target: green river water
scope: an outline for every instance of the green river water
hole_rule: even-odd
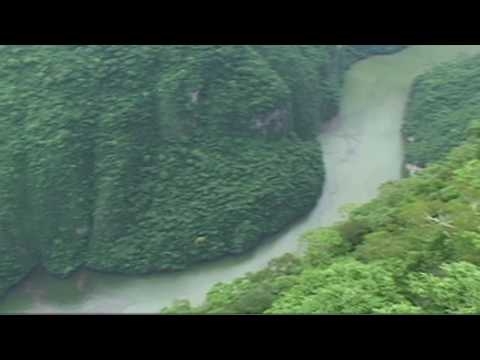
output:
[[[276,237],[266,241],[254,251],[244,255],[199,265],[182,272],[133,277],[95,273],[83,271],[66,280],[57,279],[38,270],[10,291],[0,304],[0,313],[157,313],[176,299],[189,299],[195,306],[202,302],[207,292],[215,283],[229,281],[246,273],[262,269],[272,259],[288,252],[297,252],[299,236],[307,230],[331,224],[343,218],[339,210],[343,205],[364,203],[376,196],[379,186],[388,181],[399,179],[402,173],[403,156],[401,130],[403,115],[410,88],[415,77],[429,69],[432,65],[458,57],[480,53],[480,45],[425,45],[412,47],[393,55],[372,57],[354,65],[347,74],[339,116],[331,121],[318,138],[324,152],[327,176],[323,195],[314,210],[303,220]]]

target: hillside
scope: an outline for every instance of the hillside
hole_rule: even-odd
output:
[[[465,131],[472,119],[477,117],[480,112],[479,102],[480,98],[480,56],[470,58],[447,63],[436,67],[430,71],[418,77],[414,85],[405,121],[404,132],[406,143],[406,162],[412,164],[423,167],[442,158],[453,148],[460,145],[465,139]]]
[[[417,176],[385,185],[377,199],[352,211],[348,220],[333,227],[310,232],[303,237],[307,253],[302,257],[287,255],[273,261],[265,270],[247,275],[227,284],[218,284],[209,292],[206,304],[194,309],[185,301],[180,301],[163,313],[192,313],[291,314],[296,313],[331,314],[462,313],[478,313],[480,309],[480,225],[478,219],[478,200],[480,196],[480,127],[478,123],[471,131],[472,135],[468,143],[456,149],[443,161],[429,168]]]
[[[72,46],[6,46],[0,53],[0,125],[2,134],[0,160],[0,293],[19,281],[39,264],[56,276],[67,276],[82,267],[103,271],[136,274],[183,269],[194,263],[242,252],[257,245],[262,239],[281,230],[311,209],[321,192],[324,178],[322,156],[315,138],[317,127],[336,113],[343,70],[336,67],[338,51],[330,45],[304,46]],[[382,52],[383,46],[366,46],[365,51]]]
[[[441,65],[418,79],[407,112],[407,125],[413,133],[413,124],[418,125],[419,135],[429,134],[429,143],[437,144],[443,155],[428,158],[429,167],[415,176],[385,184],[377,198],[369,203],[350,210],[348,219],[331,227],[312,231],[302,237],[306,255],[300,257],[286,255],[271,262],[267,268],[259,272],[248,274],[228,284],[219,283],[210,291],[204,304],[194,309],[185,301],[178,302],[163,313],[314,314],[472,314],[480,312],[480,224],[479,220],[480,182],[480,112],[475,111],[474,100],[475,79],[472,74],[480,59],[476,57],[470,60]],[[435,123],[424,124],[427,118],[434,122],[441,118],[459,133],[456,143],[447,141]],[[447,79],[433,92],[432,84],[440,78]],[[416,149],[428,155],[430,148],[423,148],[419,142]],[[461,90],[462,97],[452,98],[447,95],[456,94],[452,89]]]

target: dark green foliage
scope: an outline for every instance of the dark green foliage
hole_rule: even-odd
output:
[[[331,46],[211,46],[6,46],[0,53],[0,125],[2,134],[0,164],[1,179],[0,200],[0,292],[15,283],[39,263],[55,275],[66,276],[85,264],[94,269],[132,273],[182,269],[192,263],[244,251],[254,246],[264,237],[279,231],[313,207],[323,185],[323,166],[319,146],[313,139],[316,126],[336,111],[336,104],[329,94],[339,92],[325,80],[332,57]]]
[[[0,151],[0,293],[39,265],[59,276],[67,276],[84,264],[93,269],[131,273],[182,269],[193,263],[242,252],[256,245],[263,237],[277,232],[312,208],[321,191],[324,175],[320,149],[314,138],[319,125],[337,112],[343,68],[336,47],[328,45],[306,46],[76,46],[5,46],[0,53]],[[246,296],[242,303],[269,303],[271,295],[258,289],[259,293]],[[372,48],[360,51],[365,54],[392,50]],[[361,57],[348,57],[349,64]]]
[[[383,186],[378,197],[369,203],[352,209],[347,220],[333,227],[310,232],[304,238],[307,243],[305,255],[296,260],[299,265],[295,272],[285,280],[282,274],[271,273],[270,284],[284,279],[284,285],[279,292],[272,295],[263,279],[256,281],[256,274],[250,274],[229,284],[218,284],[209,295],[205,306],[194,310],[201,313],[238,313],[253,312],[271,314],[477,314],[480,310],[480,136],[478,122],[474,122],[467,131],[468,139],[466,143],[456,148],[443,160],[430,166],[416,176]],[[243,302],[239,300],[246,294],[258,300],[259,307],[253,306],[253,301]],[[473,119],[480,117],[478,112]]]
[[[180,134],[189,135],[197,130],[216,134],[283,135],[289,132],[291,123],[296,120],[290,115],[291,91],[282,78],[286,75],[273,70],[265,59],[250,46],[183,46],[174,48],[162,47],[162,53],[169,53],[169,60],[164,69],[159,75],[157,87],[159,99],[159,115],[163,130],[169,135],[175,138]],[[274,113],[270,121],[263,121]]]
[[[284,75],[284,80],[291,90],[292,108],[292,113],[295,120],[294,126],[295,132],[304,138],[313,138],[317,132],[319,124],[333,117],[338,107],[337,84],[331,81],[334,74],[329,73],[335,61],[334,52],[331,46],[264,46],[258,45],[254,47],[270,63],[273,69]],[[343,73],[337,74],[340,78]]]
[[[153,163],[151,173],[138,190],[147,193],[151,198],[149,203],[133,202],[129,207],[137,207],[134,220],[135,228],[116,233],[104,233],[92,240],[89,250],[89,265],[97,269],[139,273],[147,271],[180,269],[195,261],[212,259],[228,253],[240,253],[254,246],[265,236],[280,231],[289,222],[315,205],[315,199],[320,194],[322,182],[322,160],[316,143],[302,145],[287,139],[270,143],[257,140],[228,138],[222,143],[215,139],[201,138],[196,142],[192,141],[164,147]],[[111,226],[105,226],[106,231],[111,231],[118,222],[112,221]],[[178,167],[179,161],[184,165]]]
[[[264,271],[246,276],[228,284],[218,284],[209,295],[205,306],[193,310],[199,313],[247,313],[283,314],[338,313],[354,314],[476,313],[480,312],[480,220],[480,140],[472,136],[468,143],[452,152],[445,161],[430,167],[417,176],[386,185],[377,199],[352,211],[348,220],[334,228],[312,231],[303,238],[307,243],[306,255],[296,260],[299,265],[286,279],[284,274]],[[352,235],[351,231],[344,232],[349,223],[353,229],[364,223],[361,232],[353,231],[360,239],[353,248],[351,238],[342,238],[341,234]],[[284,280],[284,286],[276,293],[272,292],[269,285]],[[269,273],[268,282],[259,275],[263,273]],[[456,192],[455,196],[446,194]]]
[[[417,78],[411,97],[404,128],[404,135],[407,140],[406,149],[406,162],[423,166],[440,159],[452,149],[465,141],[466,137],[465,131],[470,123],[477,118],[480,113],[480,56],[441,65]]]

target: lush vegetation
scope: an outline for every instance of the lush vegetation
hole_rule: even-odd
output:
[[[179,301],[163,313],[303,314],[478,314],[480,310],[480,123],[480,108],[475,106],[475,83],[479,83],[473,76],[477,58],[440,66],[418,80],[409,106],[407,129],[413,132],[413,124],[419,126],[419,137],[429,135],[423,144],[434,144],[441,153],[433,155],[430,147],[417,144],[415,153],[410,147],[410,156],[425,156],[425,164],[432,163],[425,170],[412,177],[385,184],[376,199],[364,205],[351,208],[348,219],[331,227],[312,231],[304,235],[305,252],[303,256],[287,255],[274,261],[265,269],[257,273],[251,273],[228,284],[219,283],[208,293],[206,302],[201,307],[193,307],[186,301]],[[447,123],[460,134],[455,141],[436,127]],[[433,84],[440,78],[441,85],[433,91]]]
[[[453,151],[446,159],[413,177],[385,185],[377,199],[351,211],[348,220],[329,228],[312,231],[303,237],[306,247],[305,255],[301,257],[287,255],[272,262],[267,269],[247,275],[227,284],[217,284],[209,293],[205,304],[195,309],[182,300],[163,312],[169,313],[316,314],[406,314],[423,313],[434,314],[479,313],[480,306],[480,124],[472,127],[470,141]]]
[[[315,138],[317,127],[337,111],[343,67],[338,69],[339,50],[334,46],[213,46],[7,46],[0,53],[0,124],[2,135],[0,142],[0,293],[17,282],[38,264],[57,276],[67,276],[83,265],[96,270],[137,274],[155,271],[183,269],[190,264],[244,251],[254,246],[264,237],[277,232],[312,208],[321,192],[324,177],[321,153]],[[374,46],[369,51],[383,51]],[[349,55],[349,64],[356,60]]]
[[[417,78],[413,90],[408,109],[404,130],[406,141],[406,162],[412,164],[423,167],[442,158],[453,148],[460,145],[465,139],[465,130],[468,126],[472,118],[476,117],[480,112],[480,56],[464,59],[438,66]]]

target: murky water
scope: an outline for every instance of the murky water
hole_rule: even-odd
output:
[[[373,57],[355,65],[347,74],[340,113],[319,137],[324,153],[327,174],[324,193],[318,204],[308,217],[275,238],[265,242],[255,250],[245,255],[200,265],[183,272],[136,277],[82,272],[66,280],[57,279],[41,272],[34,273],[24,282],[12,290],[0,305],[0,313],[157,313],[176,299],[188,299],[194,304],[201,304],[207,292],[215,283],[229,281],[246,273],[261,269],[272,259],[288,252],[297,252],[299,235],[310,229],[331,224],[341,219],[340,208],[345,204],[366,202],[376,196],[379,187],[382,183],[400,178],[403,159],[402,143],[400,131],[405,106],[411,84],[416,76],[428,70],[432,65],[457,57],[480,53],[480,45],[451,46],[447,45],[414,46],[395,55]]]

